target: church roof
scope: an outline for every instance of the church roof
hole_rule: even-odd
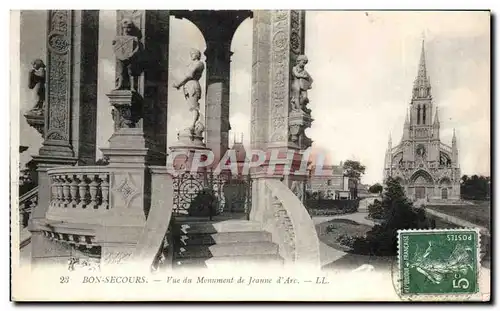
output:
[[[234,150],[236,155],[236,159],[238,163],[241,163],[246,161],[246,151],[244,145],[240,142],[235,142],[231,148],[231,150]]]

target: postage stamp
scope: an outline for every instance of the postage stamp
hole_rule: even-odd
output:
[[[400,290],[400,295],[452,295],[477,293],[479,289],[479,264],[480,238],[479,231],[474,229],[445,229],[443,230],[402,230],[398,231],[399,252],[398,256],[399,262],[399,270],[401,283]]]

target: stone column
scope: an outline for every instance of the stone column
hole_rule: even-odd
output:
[[[113,107],[113,119],[115,123],[115,130],[109,141],[110,147],[102,150],[104,154],[110,157],[110,164],[116,163],[166,165],[166,133],[168,70],[169,18],[169,12],[157,10],[152,11],[140,10],[118,10],[117,15],[117,35],[115,42],[125,35],[122,30],[122,22],[126,19],[132,22],[132,35],[119,42],[125,46],[125,52],[120,51],[118,44],[115,52],[117,56],[117,70],[119,66],[119,58],[127,55],[134,48],[130,41],[132,36],[139,47],[139,51],[132,57],[126,60],[124,67],[129,63],[131,67],[124,68],[126,73],[130,68],[133,72],[133,88],[129,85],[112,90],[108,95],[110,102]],[[124,54],[118,56],[119,52]]]
[[[109,148],[102,149],[103,154],[109,156],[109,167],[114,171],[111,183],[116,186],[109,191],[115,205],[121,207],[120,212],[112,217],[103,220],[103,226],[97,236],[102,247],[101,262],[104,266],[127,262],[131,260],[133,251],[144,230],[151,204],[152,175],[149,168],[154,165],[166,166],[166,132],[168,73],[169,12],[158,10],[151,11],[143,10],[118,10],[117,15],[117,35],[114,40],[114,49],[117,60],[117,87],[107,95],[110,100],[115,129],[109,141]],[[118,78],[123,77],[129,77],[120,84]]]
[[[267,10],[259,10],[254,11],[253,22],[252,79],[251,102],[251,145],[252,149],[266,150],[267,146],[267,141],[269,122],[269,109],[270,93],[269,82],[270,68],[271,26],[271,11]]]
[[[43,145],[39,152],[40,157],[47,158],[56,157],[65,160],[69,163],[78,161],[82,164],[91,164],[95,162],[96,144],[97,83],[98,27],[99,11],[92,11],[53,10],[48,12],[47,59],[47,102],[44,114],[45,118],[44,140]]]
[[[32,259],[33,263],[43,262],[49,253],[53,257],[68,257],[68,251],[54,244],[42,235],[41,230],[44,225],[45,214],[48,208],[50,197],[49,182],[46,169],[57,166],[80,164],[91,164],[95,162],[96,140],[97,86],[97,69],[99,12],[86,10],[50,10],[48,14],[47,47],[46,102],[44,113],[44,141],[38,155],[33,157],[38,169],[39,190],[38,195],[38,204],[31,216],[30,230],[32,234]]]
[[[217,35],[220,33],[211,31],[206,33],[207,37],[207,48],[205,52],[207,72],[206,79],[206,107],[205,111],[206,135],[206,146],[214,152],[214,164],[218,162],[228,149],[230,124],[229,123],[230,76],[230,61],[232,53],[230,50],[231,37],[226,35]]]
[[[294,10],[277,10],[264,12],[258,11],[254,13],[254,54],[252,94],[252,143],[254,147],[265,148],[269,151],[277,148],[282,155],[291,150],[297,151],[297,156],[300,157],[300,151],[310,147],[311,141],[304,134],[305,128],[309,127],[311,122],[310,111],[292,110],[291,100],[292,96],[291,84],[293,80],[292,69],[295,65],[299,55],[303,55],[304,49],[304,32],[305,12]]]

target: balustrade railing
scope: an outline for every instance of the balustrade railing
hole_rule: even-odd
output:
[[[97,209],[110,209],[110,173],[102,168],[96,169],[92,167],[73,167],[69,168],[61,168],[49,170],[51,197],[49,207],[60,208]]]
[[[232,176],[229,174],[216,174],[210,171],[197,173],[185,172],[177,175],[173,177],[173,211],[174,215],[206,216],[211,217],[219,214],[225,211],[234,212],[233,208],[239,209],[248,215],[251,204],[251,180],[250,176]]]

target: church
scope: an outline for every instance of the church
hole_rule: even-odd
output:
[[[418,73],[413,85],[412,98],[406,116],[403,133],[400,143],[393,148],[391,137],[386,151],[384,170],[384,179],[391,177],[397,179],[404,188],[407,196],[414,201],[441,202],[452,202],[460,199],[460,169],[458,161],[458,148],[454,130],[451,146],[440,141],[440,124],[438,107],[434,108],[430,80],[427,73],[424,41],[422,47]]]

